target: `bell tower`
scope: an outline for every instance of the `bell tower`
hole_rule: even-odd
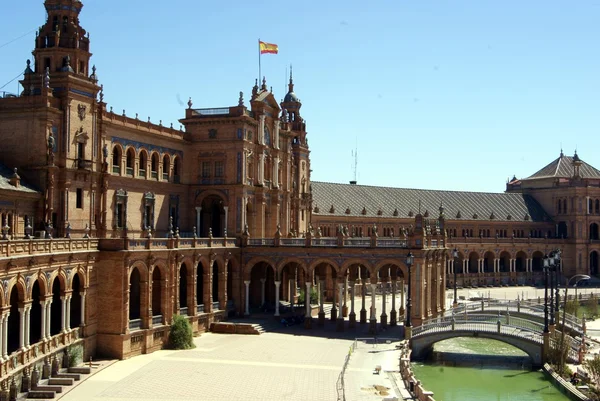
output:
[[[70,73],[88,78],[89,70],[89,62],[92,55],[89,50],[89,36],[79,23],[79,15],[84,4],[78,0],[46,0],[44,4],[47,14],[47,18],[45,23],[36,34],[33,67],[33,73],[38,77],[48,74],[51,89],[56,89],[56,85],[60,80],[53,79],[56,75],[64,76]],[[23,82],[25,94],[30,94],[31,90],[39,91],[42,83],[40,79],[35,82]],[[96,81],[94,72],[88,79]],[[29,80],[26,73],[25,81]]]

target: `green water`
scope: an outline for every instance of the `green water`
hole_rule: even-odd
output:
[[[491,366],[487,363],[478,363],[475,355],[504,355],[518,358],[525,355],[522,351],[501,342],[485,339],[463,338],[457,338],[437,343],[434,348],[435,358],[444,358],[444,354],[448,353],[452,359],[458,354],[467,355],[469,366],[446,366],[433,362],[416,362],[412,364],[415,375],[422,383],[427,390],[434,392],[435,401],[479,401],[483,400],[498,401],[565,401],[569,399],[556,388],[545,376],[541,371],[532,371],[512,363],[506,367],[496,361],[492,362],[497,366]]]

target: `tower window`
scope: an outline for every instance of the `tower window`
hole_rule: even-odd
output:
[[[223,177],[224,173],[224,165],[223,161],[216,161],[215,164],[215,177]]]
[[[81,188],[77,188],[76,191],[76,208],[81,209],[83,208],[83,189]]]
[[[44,73],[48,68],[50,71],[51,67],[51,61],[49,57],[45,57],[47,58],[44,58]]]

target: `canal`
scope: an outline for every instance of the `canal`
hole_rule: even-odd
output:
[[[483,400],[506,401],[566,401],[570,399],[560,392],[545,376],[541,371],[531,370],[531,362],[527,354],[512,346],[495,340],[465,337],[446,340],[435,344],[429,360],[412,364],[415,375],[422,383],[425,389],[434,392],[435,401],[478,401]]]

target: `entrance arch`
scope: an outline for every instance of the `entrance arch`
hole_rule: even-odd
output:
[[[493,273],[494,271],[494,263],[495,257],[493,252],[491,251],[487,251],[484,256],[484,264],[483,269],[484,267],[484,273]]]
[[[82,300],[81,293],[82,289],[79,274],[75,274],[72,281],[72,292],[70,304],[70,328],[75,328],[80,326],[81,322],[81,306]]]
[[[34,344],[40,341],[40,340],[43,335],[41,331],[42,305],[42,285],[40,285],[40,278],[33,283],[31,299],[32,301],[30,315],[30,329],[29,334],[30,344]]]
[[[159,267],[155,266],[152,273],[152,299],[151,303],[152,307],[152,316],[162,316],[162,281],[161,272]]]
[[[275,271],[275,267],[265,261],[259,261],[252,267],[250,272],[249,297],[249,304],[250,308],[259,309],[263,311],[275,312],[275,301],[276,297],[275,290],[275,284],[276,278]]]
[[[543,270],[543,254],[541,251],[537,251],[533,253],[532,258],[532,271],[535,272],[542,272]]]
[[[129,305],[129,320],[141,319],[141,295],[140,274],[138,268],[134,267],[132,272],[130,276],[130,282]]]
[[[527,256],[525,252],[521,251],[519,251],[516,256],[515,271],[518,272],[524,272],[526,271],[527,261]]]
[[[469,254],[468,267],[468,273],[471,274],[477,274],[478,270],[479,256],[477,252],[472,252]]]
[[[209,195],[203,199],[201,203],[200,226],[199,232],[201,237],[208,237],[211,229],[213,237],[223,237],[224,233],[224,229],[226,224],[225,219],[225,210],[224,208],[225,204],[224,199],[217,195]]]

